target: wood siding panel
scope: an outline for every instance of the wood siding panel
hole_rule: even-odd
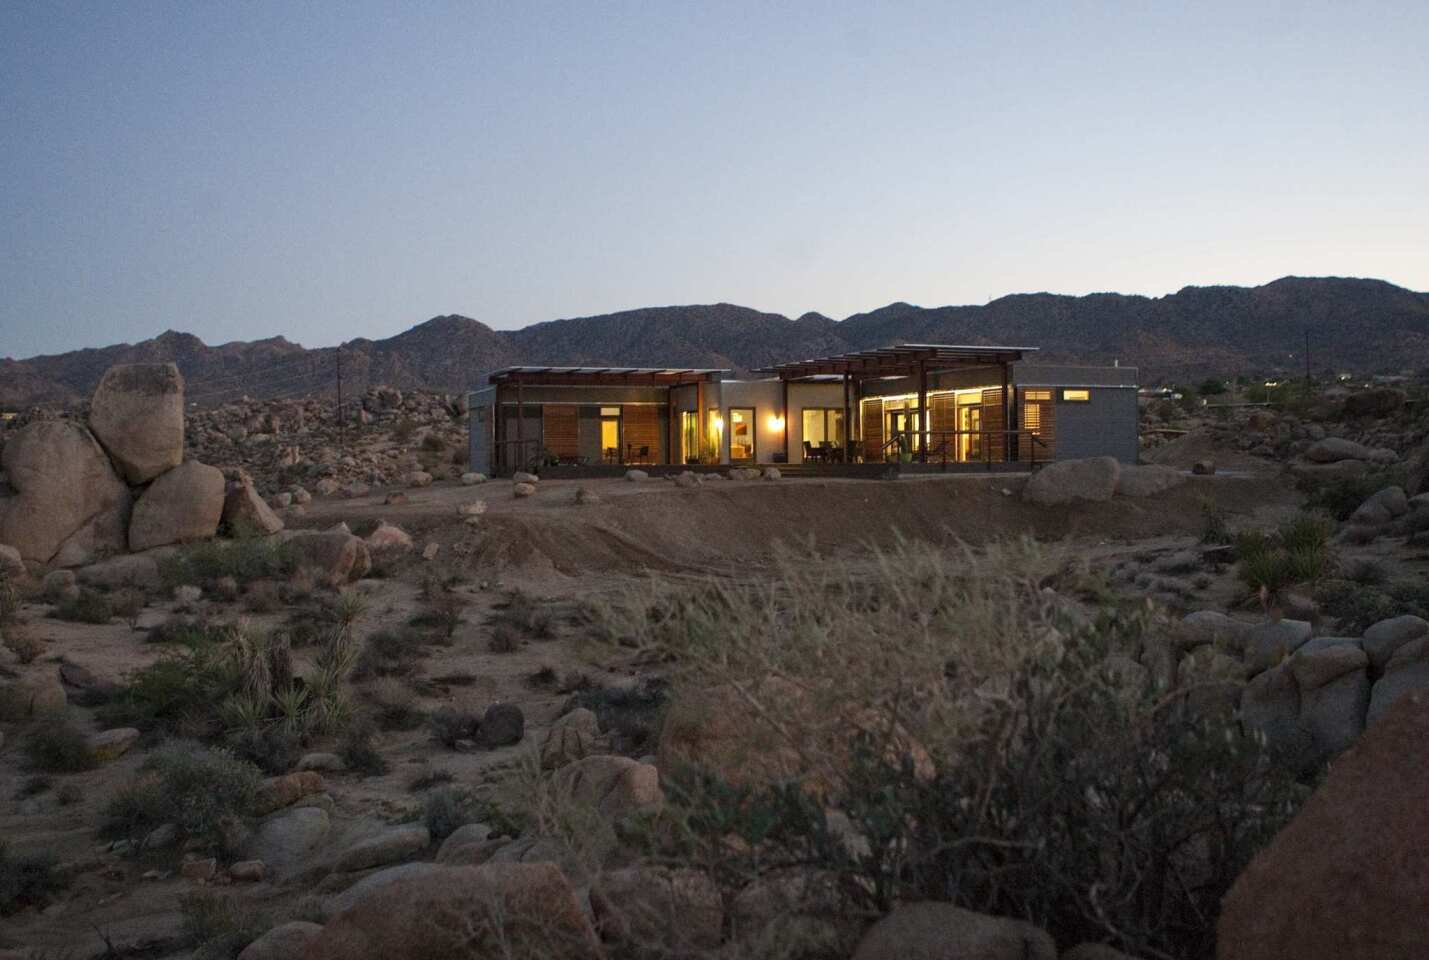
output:
[[[662,450],[661,435],[660,407],[652,405],[627,405],[622,408],[622,415],[624,438],[630,462],[643,463],[660,463]],[[648,448],[643,458],[640,453],[642,447]]]
[[[985,461],[1002,462],[1005,458],[1005,438],[1003,432],[1006,428],[1005,410],[1002,402],[1003,394],[1002,387],[983,389],[982,394],[982,424],[985,431]]]
[[[864,445],[864,457],[866,461],[875,461],[881,459],[884,440],[883,419],[883,402],[879,400],[865,401],[862,407],[862,433]]]
[[[564,460],[574,460],[580,455],[577,420],[578,412],[577,406],[572,404],[546,404],[543,408],[543,435],[544,447],[552,454]]]
[[[1039,396],[1045,395],[1046,399],[1027,399],[1028,390],[1020,388],[1017,392],[1021,413],[1019,422],[1024,430],[1034,432],[1043,443],[1034,445],[1032,438],[1025,434],[1019,434],[1019,461],[1044,463],[1056,458],[1056,404],[1051,398],[1052,392],[1044,389],[1029,391]]]
[[[955,461],[958,447],[957,438],[954,432],[957,428],[956,413],[956,399],[954,395],[948,394],[929,397],[930,419],[929,458],[943,460],[946,451],[946,460]]]

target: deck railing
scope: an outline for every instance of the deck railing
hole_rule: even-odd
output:
[[[1032,470],[1038,467],[1038,449],[1047,450],[1049,446],[1036,431],[1025,429],[1007,430],[971,430],[929,431],[907,430],[894,432],[882,446],[880,453],[881,459],[890,460],[889,453],[896,453],[896,459],[902,460],[906,454],[911,461],[937,463],[945,466],[958,463],[982,463],[991,471],[993,463],[1020,462],[1021,442],[1026,437],[1029,456],[1026,462]],[[961,446],[960,439],[965,437],[978,439],[977,454],[959,459],[957,452]],[[927,445],[926,457],[922,456],[914,441],[920,436]],[[993,438],[1004,442],[994,445]]]

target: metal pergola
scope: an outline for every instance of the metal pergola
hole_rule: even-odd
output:
[[[496,386],[529,384],[547,386],[676,386],[721,380],[731,373],[730,369],[712,368],[569,367],[549,366],[513,366],[494,371],[489,375],[488,382]]]

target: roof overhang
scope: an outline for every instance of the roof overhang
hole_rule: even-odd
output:
[[[801,379],[819,375],[851,376],[855,378],[896,377],[967,367],[991,366],[1013,363],[1038,350],[1034,347],[931,344],[903,344],[888,347],[780,364],[760,371],[786,380]]]
[[[732,371],[726,369],[702,368],[571,367],[539,366],[513,366],[494,371],[488,376],[488,382],[494,385],[517,384],[551,386],[673,386],[721,380]]]

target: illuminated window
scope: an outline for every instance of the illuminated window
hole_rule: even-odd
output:
[[[607,406],[600,408],[600,415],[603,417],[619,417],[621,414],[621,408],[618,406]]]
[[[1052,399],[1052,392],[1049,390],[1029,390],[1025,390],[1025,400],[1030,401],[1048,401]]]
[[[754,408],[730,408],[730,460],[751,461],[755,459],[755,444],[754,425],[756,420]]]
[[[1041,407],[1036,405],[1032,405],[1025,408],[1023,420],[1024,420],[1024,428],[1035,434],[1039,432],[1041,427],[1040,420]]]
[[[1064,402],[1088,402],[1090,398],[1089,390],[1083,389],[1063,389],[1061,397]]]

